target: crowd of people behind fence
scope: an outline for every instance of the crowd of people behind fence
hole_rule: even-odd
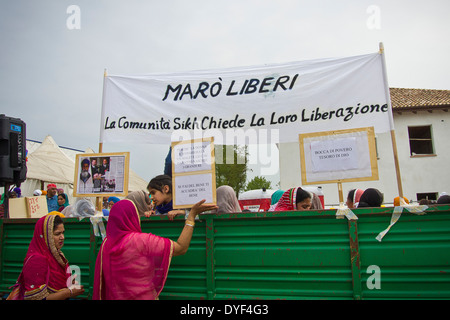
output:
[[[171,221],[176,215],[187,215],[187,210],[174,210],[172,198],[172,180],[170,175],[164,174],[153,177],[147,186],[147,190],[132,191],[125,199],[130,199],[137,205],[140,217],[149,217],[153,215],[167,215]],[[46,196],[48,212],[64,217],[91,216],[96,214],[95,204],[88,198],[77,198],[73,203],[69,203],[69,197],[62,188],[57,188],[56,184],[50,183],[45,190],[35,190],[32,196]],[[324,209],[318,195],[299,187],[295,187],[287,190],[277,190],[272,194],[270,207],[267,211],[287,211],[320,210]],[[375,188],[360,189],[356,188],[349,190],[344,204],[350,209],[369,207],[379,207],[384,206],[384,194]],[[239,203],[236,193],[231,187],[227,185],[216,188],[216,195],[218,209],[211,213],[234,213],[249,212],[250,210],[242,208]],[[443,191],[437,200],[421,199],[417,202],[420,205],[450,204],[450,195]],[[114,204],[121,200],[118,196],[103,197],[102,208],[102,215],[108,216],[110,210]],[[22,196],[20,188],[16,187],[9,191],[9,198],[18,198]],[[4,218],[4,207],[3,202],[6,194],[2,194],[0,202],[0,218]],[[395,197],[393,203],[394,207],[401,205],[400,197]],[[409,200],[403,196],[404,204],[409,204]]]

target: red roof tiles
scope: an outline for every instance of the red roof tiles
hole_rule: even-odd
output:
[[[450,90],[419,89],[390,88],[391,101],[393,110],[397,111],[406,110],[442,109],[446,109],[450,107]]]

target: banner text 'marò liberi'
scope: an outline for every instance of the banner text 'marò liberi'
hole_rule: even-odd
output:
[[[228,84],[224,84],[220,76],[218,81],[211,83],[206,81],[202,81],[196,85],[190,83],[173,85],[169,84],[168,83],[162,102],[169,98],[175,101],[179,101],[186,97],[191,99],[214,97],[219,95],[224,91],[226,96],[233,96],[246,94],[275,92],[280,89],[285,91],[293,88],[299,75],[298,73],[293,76],[285,75],[277,77],[267,77],[261,80],[256,78],[246,79],[243,83],[239,83],[235,80],[233,80]]]

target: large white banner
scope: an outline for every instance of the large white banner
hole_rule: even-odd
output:
[[[376,53],[352,57],[321,59],[281,64],[169,74],[156,74],[136,76],[109,75],[105,77],[100,142],[127,141],[162,144],[168,144],[172,141],[185,140],[213,136],[216,144],[269,143],[272,136],[272,142],[298,142],[298,134],[373,126],[376,133],[392,130],[392,114],[386,92],[387,85],[384,80],[382,54]]]

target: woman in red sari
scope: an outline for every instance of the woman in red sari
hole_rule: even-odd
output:
[[[35,226],[34,234],[24,261],[24,265],[21,273],[8,300],[62,300],[82,294],[84,291],[83,286],[73,285],[70,283],[71,274],[68,262],[61,250],[64,243],[64,226],[63,221],[58,215],[46,215],[38,220]]]
[[[199,213],[218,208],[214,205],[204,205],[205,200],[201,201],[192,207],[181,234],[176,242],[169,239],[157,236],[150,233],[142,233],[138,211],[134,203],[127,198],[116,203],[111,209],[106,230],[107,236],[103,242],[96,260],[93,300],[153,300],[157,299],[164,286],[172,256],[182,255],[186,253],[190,243],[195,223],[195,218]]]
[[[290,211],[295,210],[299,211],[308,210],[311,208],[312,202],[311,203],[312,196],[309,192],[299,187],[295,188],[292,188],[284,192],[277,204],[274,211]]]

